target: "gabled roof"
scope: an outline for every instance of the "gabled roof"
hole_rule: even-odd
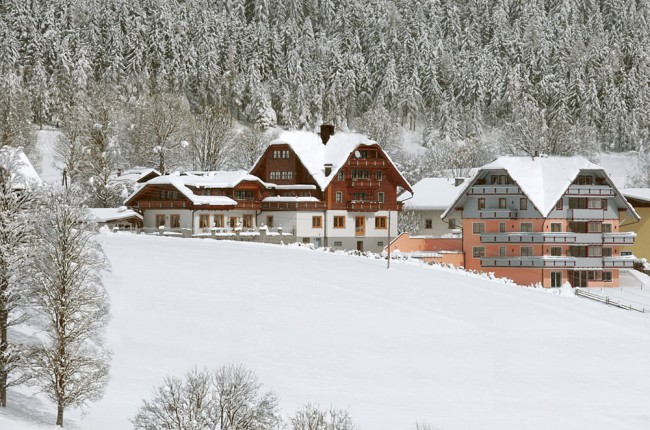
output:
[[[321,190],[325,190],[334,177],[350,156],[360,145],[373,146],[383,153],[394,167],[394,162],[381,149],[378,143],[364,135],[356,133],[337,132],[330,137],[326,145],[317,134],[304,131],[286,131],[270,143],[270,146],[285,144],[289,146],[300,160]],[[397,169],[395,169],[406,186],[405,188],[410,189],[410,185]],[[332,169],[329,175],[325,175],[325,164],[332,164]],[[251,172],[257,167],[258,162]]]
[[[425,178],[413,185],[413,194],[407,191],[403,193],[398,197],[398,201],[404,201],[404,210],[445,210],[454,202],[463,188],[464,183],[457,186],[455,185],[456,181],[454,178]]]
[[[567,157],[551,156],[533,157],[503,156],[490,163],[481,167],[472,181],[468,181],[460,192],[459,196],[441,217],[446,217],[463,197],[468,189],[474,184],[483,171],[494,170],[505,170],[542,215],[547,216],[553,209],[555,205],[582,170],[601,171],[606,175],[603,168],[580,156]],[[636,215],[632,207],[625,201],[629,211]],[[622,194],[618,193],[623,200]],[[612,182],[610,186],[615,187]]]
[[[125,204],[131,200],[139,193],[147,187],[151,185],[172,185],[177,189],[188,199],[195,205],[228,206],[236,206],[237,202],[227,196],[209,196],[197,195],[188,187],[203,188],[233,188],[244,181],[256,181],[264,185],[266,184],[257,177],[249,174],[245,171],[242,170],[238,171],[227,171],[199,172],[181,174],[177,173],[167,175],[159,176],[148,181],[145,186],[137,190],[133,193],[125,200]]]
[[[621,189],[621,193],[627,198],[629,198],[650,203],[650,188],[627,188],[625,189]]]

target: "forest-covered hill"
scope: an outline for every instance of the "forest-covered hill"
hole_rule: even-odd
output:
[[[70,142],[85,142],[86,152],[106,153],[110,147],[123,165],[145,164],[173,168],[200,168],[243,167],[265,137],[255,133],[277,124],[287,128],[313,128],[323,122],[368,133],[389,149],[398,153],[403,132],[429,151],[417,161],[397,156],[414,177],[439,169],[477,164],[497,153],[593,154],[598,150],[645,150],[650,134],[650,3],[645,0],[254,0],[47,0],[6,0],[0,3],[0,122],[2,144],[25,144],[30,138],[24,122],[60,124]],[[211,153],[220,140],[249,142],[240,158]],[[69,172],[81,174],[83,161],[67,153]],[[178,124],[150,124],[171,115]],[[187,142],[191,149],[182,157],[173,154]],[[246,128],[233,135],[233,124],[245,124]]]

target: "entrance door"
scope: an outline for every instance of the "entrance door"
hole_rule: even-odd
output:
[[[572,285],[575,289],[577,287],[580,288],[585,288],[588,286],[587,283],[587,271],[573,271],[571,277],[572,281]]]
[[[363,252],[363,241],[357,241],[357,250],[361,252]]]
[[[359,216],[355,217],[355,235],[358,236],[364,236],[365,234],[365,217],[363,216]]]

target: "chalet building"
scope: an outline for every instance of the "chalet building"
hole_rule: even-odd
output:
[[[634,255],[622,256],[620,247],[634,243],[635,233],[621,232],[620,225],[638,221],[639,217],[602,168],[581,157],[501,157],[482,167],[472,179],[467,182],[456,200],[443,214],[443,219],[458,218],[462,220],[462,246],[466,269],[495,273],[498,277],[507,277],[522,285],[540,284],[546,287],[558,287],[567,281],[574,287],[595,287],[618,286],[619,269],[632,268],[635,259]]]
[[[441,236],[446,235],[460,228],[460,219],[452,217],[445,221],[442,220],[441,216],[446,209],[454,202],[462,188],[465,178],[425,178],[413,185],[413,193],[407,192],[402,193],[397,199],[403,203],[403,211],[411,211],[417,215],[418,221],[418,229],[417,234],[427,236]]]
[[[321,135],[300,131],[286,132],[272,142],[253,168],[251,173],[274,185],[274,195],[265,198],[262,203],[266,223],[282,221],[283,226],[293,229],[298,240],[336,248],[381,251],[391,238],[397,236],[397,215],[401,207],[397,200],[399,188],[411,191],[411,187],[377,143],[360,134],[352,133],[334,133],[333,126],[321,126]],[[291,201],[298,198],[311,199],[307,201]]]
[[[128,197],[125,204],[144,213],[144,226],[189,230],[195,235],[216,228],[231,228],[252,229],[260,227],[279,228],[292,233],[297,241],[336,248],[381,251],[391,238],[397,236],[397,212],[402,208],[397,199],[399,189],[411,190],[410,186],[377,143],[360,134],[348,133],[335,133],[332,126],[323,126],[321,135],[300,131],[286,132],[271,143],[250,172],[199,172],[160,176],[150,180],[141,188]]]
[[[645,259],[645,270],[650,271],[650,234],[650,188],[629,188],[620,190],[627,200],[634,208],[641,218],[640,223],[621,225],[621,231],[635,232],[637,235],[634,245],[622,247],[622,254],[632,254],[639,258]]]

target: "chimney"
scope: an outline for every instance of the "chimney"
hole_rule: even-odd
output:
[[[320,136],[322,141],[324,145],[328,142],[331,136],[335,134],[334,127],[333,125],[326,124],[322,124],[320,127]]]
[[[455,186],[457,187],[463,183],[465,179],[465,178],[456,177],[455,180]]]
[[[328,163],[324,165],[324,173],[327,178],[331,173],[333,165],[330,163]]]

